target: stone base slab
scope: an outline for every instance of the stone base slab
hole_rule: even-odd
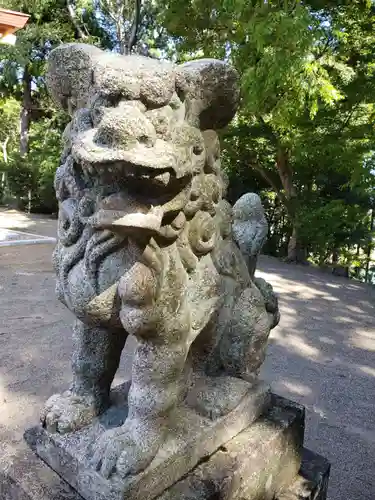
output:
[[[63,480],[25,445],[18,448],[16,455],[12,456],[1,457],[0,466],[0,500],[83,500],[81,496]]]
[[[297,476],[300,468],[302,456],[304,431],[304,407],[280,397],[273,395],[270,409],[252,425],[223,446],[207,460],[197,467],[183,479],[170,488],[160,496],[158,500],[270,500],[274,500],[278,493],[291,485]]]
[[[107,479],[90,467],[89,463],[97,439],[107,429],[121,425],[124,421],[127,413],[126,398],[116,397],[126,391],[115,390],[114,405],[91,425],[79,431],[63,435],[50,433],[39,426],[26,431],[25,439],[38,455],[86,500],[152,500],[188,473],[204,458],[211,455],[223,445],[249,426],[270,407],[270,396],[269,387],[260,381],[244,394],[238,405],[224,416],[212,420],[208,415],[204,416],[191,408],[183,405],[179,407],[174,418],[175,426],[171,431],[170,436],[148,468],[142,473],[124,480],[115,474]]]
[[[303,451],[301,467],[298,476],[289,488],[278,495],[275,500],[326,500],[327,498],[328,485],[330,470],[330,464],[325,458],[309,450],[305,449]]]

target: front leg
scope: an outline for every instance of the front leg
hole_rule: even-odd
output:
[[[188,350],[187,342],[168,345],[157,345],[147,342],[138,344],[133,363],[132,382],[128,398],[129,411],[127,419],[121,427],[106,432],[99,441],[94,455],[93,464],[105,477],[109,477],[114,471],[124,477],[131,474],[136,474],[145,469],[153,459],[166,438],[170,420],[182,389],[181,376],[183,372]]]
[[[113,331],[86,325],[77,320],[73,329],[73,355],[72,360],[73,380],[69,391],[52,396],[46,403],[41,415],[42,424],[51,432],[63,433],[73,431],[89,424],[93,418],[103,412],[109,405],[109,395],[112,382],[118,366],[127,335],[125,331]]]
[[[128,398],[129,413],[124,425],[117,429],[106,432],[98,442],[92,463],[106,478],[115,471],[124,477],[130,474],[137,474],[148,466],[165,440],[170,417],[180,397],[185,364],[191,342],[191,327],[190,310],[187,300],[187,277],[175,245],[161,251],[157,248],[150,250],[148,264],[138,263],[124,276],[120,283],[119,290],[122,302],[121,319],[126,330],[137,337],[139,344],[134,357],[132,369],[132,382]]]

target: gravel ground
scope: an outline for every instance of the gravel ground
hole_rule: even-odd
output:
[[[374,292],[369,287],[325,274],[313,269],[283,264],[274,259],[262,257],[259,264],[259,274],[272,283],[279,294],[282,317],[280,324],[271,334],[268,357],[263,368],[263,377],[271,382],[274,391],[305,405],[307,410],[306,433],[306,446],[328,458],[332,464],[329,495],[329,500],[375,500],[375,335]],[[0,324],[0,398],[2,410],[0,414],[0,463],[23,453],[22,432],[37,421],[40,408],[48,396],[67,387],[70,379],[71,326],[72,316],[54,297],[54,277],[50,261],[52,245],[0,248],[0,308],[2,320]],[[55,236],[56,221],[0,210],[0,226],[50,236]],[[126,380],[132,347],[131,342],[124,354],[115,384]]]

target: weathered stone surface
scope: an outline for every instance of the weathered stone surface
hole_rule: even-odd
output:
[[[200,377],[195,382],[192,388],[190,389],[186,398],[186,402],[191,408],[195,408],[197,412],[212,419],[215,419],[230,412],[236,408],[241,400],[245,397],[249,390],[249,386],[248,382],[231,377]]]
[[[328,483],[330,471],[330,464],[326,459],[315,453],[307,449],[303,450],[301,467],[298,476],[291,486],[277,496],[275,500],[326,500],[327,498]]]
[[[36,456],[31,450],[27,448],[21,454],[21,450],[15,457],[6,457],[6,460],[1,460],[0,469],[0,500],[83,500],[81,496],[63,480],[49,467]]]
[[[26,439],[39,456],[45,461],[87,500],[151,500],[191,470],[202,458],[210,455],[257,419],[269,405],[270,397],[267,386],[261,383],[249,389],[243,395],[243,381],[238,381],[241,386],[238,391],[239,398],[233,410],[220,418],[214,419],[199,414],[184,404],[177,409],[166,439],[151,464],[141,473],[123,480],[117,473],[106,479],[92,467],[92,457],[97,441],[107,432],[115,432],[127,418],[126,393],[130,385],[118,388],[113,395],[113,406],[89,426],[75,432],[62,435],[57,433],[51,434],[39,426],[26,432]],[[233,381],[230,388],[236,392]],[[201,392],[204,384],[200,383]],[[211,385],[207,382],[207,388]]]
[[[197,467],[183,479],[161,495],[157,500],[260,500],[273,500],[281,490],[293,483],[298,473],[300,467],[303,442],[304,426],[304,408],[283,398],[273,396],[273,402],[269,412],[248,428],[229,441],[207,460]]]
[[[222,61],[211,59],[200,59],[202,60],[190,61],[178,67],[176,78],[176,84],[179,94],[182,94],[187,103],[187,109],[186,118],[189,123],[204,130],[221,128],[227,124],[233,117],[236,111],[239,100],[238,76],[235,70]]]
[[[240,198],[233,206],[233,225],[232,227],[233,237],[243,254],[247,259],[247,263],[251,277],[253,278],[256,268],[257,258],[266,240],[268,232],[268,225],[262,205],[259,196],[254,193],[247,193]]]
[[[190,395],[189,403],[196,411],[217,417],[241,408],[244,386],[257,382],[259,369],[264,359],[269,332],[278,322],[277,300],[270,286],[258,286],[253,277],[254,261],[263,241],[259,228],[264,230],[259,198],[255,195],[246,195],[232,208],[224,199],[226,180],[220,166],[220,146],[216,129],[227,124],[234,116],[239,99],[238,76],[235,70],[222,61],[207,59],[189,62],[180,66],[148,58],[107,53],[83,44],[67,44],[51,52],[47,81],[52,94],[72,118],[64,133],[64,148],[55,184],[59,207],[58,241],[53,260],[57,276],[57,296],[78,317],[74,327],[73,380],[69,391],[50,397],[41,413],[41,421],[48,432],[61,434],[73,432],[86,427],[110,406],[109,392],[128,334],[137,337],[138,345],[132,361],[132,380],[127,397],[128,415],[121,425],[100,434],[91,450],[92,468],[100,472],[104,481],[112,475],[130,482],[146,469],[167,443],[175,426],[175,414],[182,410],[191,381],[208,374],[217,378],[214,385],[205,387],[211,393],[203,398],[200,390]],[[232,219],[241,226],[241,235],[233,240]],[[206,442],[196,449],[206,453]],[[187,444],[193,436],[185,435]]]

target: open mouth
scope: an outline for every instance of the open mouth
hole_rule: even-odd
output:
[[[118,161],[98,163],[89,163],[84,161],[75,164],[75,170],[80,180],[82,187],[94,188],[105,196],[115,193],[125,191],[129,193],[138,200],[141,205],[163,205],[168,203],[180,193],[185,192],[191,183],[192,175],[187,175],[183,177],[177,178],[174,171],[170,168],[161,170],[157,170],[151,169],[142,165],[131,165],[127,162],[123,161]]]
[[[176,148],[171,144],[163,140],[157,139],[154,145],[151,147],[139,142],[127,149],[108,147],[95,142],[95,129],[90,129],[78,135],[75,139],[72,149],[73,158],[78,162],[90,169],[98,171],[104,168],[110,172],[121,170],[122,175],[128,176],[135,175],[138,177],[143,174],[150,176],[151,171],[156,173],[155,177],[161,174],[169,173],[178,179],[191,174],[190,169],[191,161],[187,161],[186,154],[182,148]],[[165,184],[166,177],[162,175],[163,181]]]
[[[171,224],[184,208],[189,197],[191,186],[191,176],[187,176],[177,179],[173,171],[167,170],[160,172],[145,167],[137,168],[128,166],[127,162],[117,161],[103,164],[75,163],[75,170],[77,175],[81,180],[82,186],[91,186],[92,195],[96,198],[94,211],[86,222],[96,229],[106,229],[123,236],[139,236],[145,238],[165,236],[165,227]],[[171,238],[175,233],[174,229],[171,234]]]

